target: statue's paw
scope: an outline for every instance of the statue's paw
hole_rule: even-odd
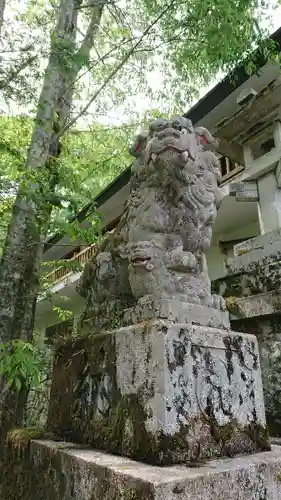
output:
[[[197,295],[193,294],[189,294],[191,295],[188,295],[187,303],[188,301],[188,303],[193,304],[200,305],[201,303],[200,299]]]
[[[194,254],[190,252],[178,251],[176,251],[172,253],[170,262],[167,267],[174,269],[175,270],[191,270],[195,269],[196,265],[196,258]]]
[[[96,260],[96,278],[100,281],[106,280],[106,279],[114,277],[116,272],[114,265],[114,262],[112,258],[112,254],[109,252],[101,252],[97,255]]]
[[[190,252],[184,252],[183,255],[183,264],[186,268],[193,269],[196,267],[196,259],[195,255]]]

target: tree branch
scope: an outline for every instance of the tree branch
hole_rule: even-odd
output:
[[[58,135],[59,139],[69,128],[73,126],[80,117],[83,116],[88,109],[107,85],[110,82],[129,59],[143,40],[151,30],[159,21],[170,9],[174,4],[176,0],[172,0],[170,3],[155,19],[145,30],[139,39],[127,53],[113,71],[112,71],[99,88],[93,95],[86,105],[82,109],[71,121],[62,128]]]
[[[104,63],[107,57],[108,57],[117,49],[121,46],[131,42],[137,39],[139,39],[138,37],[134,37],[129,39],[124,39],[114,46],[106,53],[97,60],[90,61],[90,64],[86,71],[75,78],[71,84],[72,87],[79,79],[80,79],[87,74],[89,70],[93,69],[96,65],[100,63]],[[60,98],[62,97],[61,95]]]
[[[86,8],[100,7],[104,7],[106,5],[110,5],[115,3],[115,1],[113,0],[92,0],[92,2],[87,4],[84,4],[76,8],[79,10]]]
[[[23,47],[16,49],[8,49],[0,50],[0,52],[1,54],[6,53],[17,53],[28,52],[34,49],[33,44],[34,43],[29,43],[29,44]],[[1,22],[1,17],[0,19],[0,24]],[[1,0],[0,1],[1,3]]]
[[[17,78],[21,72],[29,66],[37,57],[37,55],[33,55],[35,56],[30,56],[19,64],[16,68],[9,73],[6,79],[2,80],[0,80],[0,90],[5,88],[9,86],[11,82]]]
[[[93,45],[95,36],[100,25],[103,10],[104,6],[102,4],[100,7],[94,8],[92,14],[88,27],[87,31],[85,35],[82,43],[79,49],[76,53],[77,67],[78,65],[78,73],[82,67],[89,58],[90,52]]]

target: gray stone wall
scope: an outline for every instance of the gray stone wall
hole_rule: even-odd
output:
[[[264,317],[252,318],[240,320],[234,320],[231,325],[238,331],[243,331],[254,332],[257,336],[259,344],[260,355],[262,375],[265,404],[266,418],[269,429],[270,435],[275,436],[281,436],[281,315],[271,315]]]
[[[234,330],[254,334],[258,337],[267,421],[269,428],[270,434],[274,436],[281,436],[281,257],[281,229],[274,231],[246,241],[235,246],[234,251],[235,257],[229,263],[227,275],[212,282],[213,292],[222,294],[225,299],[230,312],[231,326]]]

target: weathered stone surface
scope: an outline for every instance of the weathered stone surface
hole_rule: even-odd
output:
[[[217,137],[222,137],[231,143],[246,144],[257,138],[257,134],[265,128],[265,123],[274,123],[274,121],[279,119],[280,111],[280,76],[270,82],[267,86],[261,89],[256,96],[240,105],[231,116],[225,118],[217,124],[215,132]]]
[[[0,493],[3,500],[115,500],[281,500],[281,447],[274,445],[272,451],[238,458],[214,460],[203,466],[196,468],[181,466],[159,468],[134,462],[128,459],[107,454],[89,449],[80,448],[70,444],[39,441],[33,441],[30,447],[20,459],[10,449],[5,477]]]
[[[229,314],[227,311],[223,311],[218,308],[217,309],[208,307],[203,305],[188,303],[183,300],[167,298],[155,300],[140,299],[137,305],[125,310],[124,319],[124,325],[132,325],[153,319],[165,319],[171,322],[178,323],[184,323],[186,322],[198,325],[216,327],[214,328],[230,329]]]
[[[278,290],[250,296],[239,298],[235,297],[231,297],[227,300],[227,304],[232,320],[237,319],[259,317],[268,315],[277,314],[281,313],[281,291]]]
[[[86,299],[85,310],[81,318],[80,328],[95,333],[126,324],[123,317],[124,311],[130,307],[148,308],[152,301],[172,300],[187,304],[201,305],[203,309],[210,308],[210,316],[225,317],[225,303],[221,296],[212,295],[205,254],[211,243],[212,228],[222,197],[218,185],[221,175],[219,161],[213,151],[218,144],[207,130],[201,127],[194,130],[191,122],[185,118],[178,117],[170,120],[158,119],[151,124],[148,134],[141,134],[130,151],[136,158],[133,164],[129,198],[120,221],[114,233],[106,237],[98,249],[93,259],[85,268],[79,290]],[[206,313],[202,313],[202,324],[206,324]],[[201,314],[198,314],[197,322],[201,325]],[[180,309],[181,305],[176,305],[176,309]],[[212,309],[217,309],[219,313],[215,313]],[[214,326],[219,324],[216,319]]]
[[[262,261],[266,257],[275,257],[280,254],[281,250],[281,229],[280,229],[267,233],[238,244],[234,248],[234,259],[230,263],[229,267],[231,272],[236,272],[244,270],[251,264],[254,262]]]
[[[239,244],[234,247],[236,256],[229,260],[226,276],[215,280],[212,284],[213,292],[221,295],[226,299],[229,297],[244,297],[261,294],[281,289],[281,230],[277,230],[270,233],[268,233]],[[228,303],[228,310],[231,303]]]
[[[270,435],[275,436],[281,436],[281,318],[280,314],[272,314],[270,315],[263,315],[252,318],[250,317],[238,320],[232,319],[232,326],[238,331],[246,331],[250,333],[255,332],[258,338],[260,353],[260,359],[264,392],[266,416],[266,420],[269,428]]]
[[[216,141],[205,128],[194,129],[190,121],[183,117],[169,120],[157,120],[152,123],[148,135],[141,135],[131,151],[136,158],[133,166],[129,199],[116,231],[104,240],[91,263],[86,267],[81,284],[81,293],[86,297],[86,308],[75,331],[77,341],[67,341],[61,348],[56,360],[48,423],[50,429],[64,438],[92,445],[97,448],[152,464],[165,465],[184,463],[193,465],[211,458],[258,452],[270,449],[266,426],[257,341],[255,337],[231,332],[224,300],[220,294],[212,294],[205,253],[211,244],[212,228],[221,199],[219,162],[214,152]]]
[[[231,326],[237,331],[244,331],[257,335],[259,342],[263,384],[265,397],[266,417],[271,435],[281,435],[281,330],[281,229],[277,230],[254,238],[235,246],[235,256],[230,263],[227,275],[213,283],[214,292],[220,294],[226,299],[227,307],[230,312]]]
[[[77,348],[78,353],[84,350],[82,366],[71,366],[70,360],[75,358],[75,352],[66,352],[66,360],[61,351],[58,358],[62,370],[68,365],[67,390],[60,386],[59,393],[70,394],[67,410],[58,406],[56,394],[52,393],[49,427],[60,435],[78,441],[91,444],[96,447],[151,463],[165,464],[190,462],[217,456],[233,456],[239,453],[247,453],[268,449],[257,341],[255,337],[217,329],[200,327],[189,324],[175,324],[164,321],[153,321],[94,336],[87,346]]]

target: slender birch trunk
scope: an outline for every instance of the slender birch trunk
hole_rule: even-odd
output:
[[[20,188],[14,206],[10,225],[8,231],[0,267],[0,342],[8,342],[14,339],[31,340],[34,324],[35,307],[38,294],[39,270],[42,254],[42,250],[51,210],[51,205],[44,197],[44,187],[48,193],[55,185],[55,167],[53,158],[59,155],[58,133],[64,126],[69,117],[75,80],[82,65],[78,64],[75,49],[77,29],[77,19],[82,0],[60,0],[57,17],[57,24],[52,37],[50,56],[39,101],[33,134],[26,163],[27,180]],[[7,390],[5,380],[2,380],[0,398],[0,455],[9,428],[21,425],[27,398],[27,388],[24,388],[18,393]],[[97,23],[90,22],[88,31],[79,50],[83,50],[83,55],[89,54],[93,41],[93,36],[89,36],[89,29],[97,29],[102,13],[102,7],[93,9],[93,17]],[[38,192],[39,188],[43,191],[43,196]]]
[[[6,0],[0,0],[0,35],[1,35],[4,22],[4,16],[6,4]]]

